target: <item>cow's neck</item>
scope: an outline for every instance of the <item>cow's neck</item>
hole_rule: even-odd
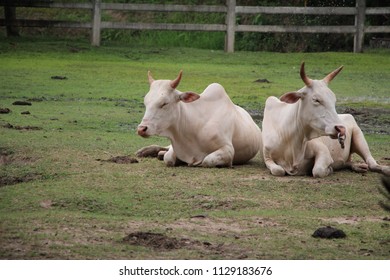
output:
[[[191,142],[191,139],[193,139],[194,135],[193,121],[195,118],[198,123],[200,117],[190,110],[190,107],[194,107],[181,102],[179,102],[175,113],[176,117],[176,120],[168,130],[168,137],[171,141],[173,145],[176,145],[183,142],[184,143],[188,141]]]
[[[289,111],[286,115],[289,117],[284,118],[284,123],[281,124],[284,129],[283,130],[285,134],[284,137],[288,141],[288,145],[293,148],[286,148],[289,154],[285,154],[286,158],[285,158],[288,163],[290,171],[287,171],[292,174],[300,172],[300,166],[304,160],[307,143],[308,128],[302,121],[303,120],[301,107],[302,105],[301,101],[289,105],[288,108]]]

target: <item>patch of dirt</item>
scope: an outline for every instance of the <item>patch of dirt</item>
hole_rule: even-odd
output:
[[[256,80],[253,82],[260,83],[271,83],[268,79],[264,78],[260,78]]]
[[[32,104],[31,102],[27,101],[16,101],[12,103],[12,105],[23,106],[31,106]]]
[[[0,166],[5,165],[12,164],[10,163],[24,164],[28,164],[34,161],[35,160],[31,157],[23,156],[19,156],[14,153],[15,152],[11,150],[3,147],[0,147]]]
[[[328,218],[320,219],[325,222],[330,222],[334,223],[341,224],[355,225],[362,222],[380,222],[387,221],[383,218],[373,217],[336,217],[332,218]]]
[[[168,228],[177,229],[183,229],[189,231],[189,232],[196,231],[203,233],[212,234],[222,234],[231,233],[236,234],[240,233],[246,229],[239,223],[233,223],[225,219],[211,219],[201,215],[197,215],[189,219],[182,219],[178,220],[174,223],[166,225]]]
[[[158,251],[166,251],[182,249],[193,250],[205,251],[213,253],[213,254],[222,255],[226,257],[237,259],[244,259],[249,258],[245,252],[247,252],[251,249],[238,248],[234,245],[226,245],[222,243],[217,244],[213,244],[207,241],[202,242],[197,240],[193,240],[186,238],[180,238],[170,237],[165,234],[139,231],[137,232],[131,233],[123,238],[123,242],[128,243],[132,245],[148,247]],[[209,253],[205,253],[208,255],[209,257]]]
[[[37,126],[15,126],[9,123],[6,124],[2,126],[5,128],[19,130],[23,131],[34,130],[42,130],[42,128]]]
[[[0,167],[3,166],[13,164],[23,165],[28,164],[34,161],[34,159],[30,157],[24,156],[19,156],[15,154],[12,150],[2,147],[0,147]],[[13,185],[20,183],[27,182],[42,178],[42,173],[27,173],[29,174],[18,175],[16,176],[7,174],[0,176],[0,187],[4,186]]]
[[[339,107],[336,111],[340,114],[351,114],[355,119],[362,131],[365,133],[375,134],[373,133],[390,135],[390,109],[380,108],[359,108],[343,107]]]
[[[185,233],[186,232],[191,236],[197,235],[204,236],[214,236],[213,240],[219,240],[224,237],[233,238],[236,240],[243,239],[252,238],[250,230],[260,227],[280,227],[278,223],[269,218],[258,217],[240,222],[231,219],[210,217],[206,215],[198,214],[186,219],[180,219],[168,224],[161,224],[158,231],[164,231],[168,234],[145,232],[144,230],[152,225],[144,222],[132,222],[125,228],[132,228],[132,233],[123,238],[123,242],[132,242],[129,244],[152,248],[159,251],[180,249],[195,250],[203,256],[209,258],[211,254],[227,259],[245,259],[254,254],[251,248],[241,246],[233,242],[228,244],[209,240],[205,240],[201,241],[188,238]],[[181,235],[173,237],[175,233]],[[153,227],[157,226],[154,223]]]
[[[42,174],[38,173],[31,173],[27,174],[19,176],[1,176],[0,179],[0,187],[18,184],[18,183],[22,183],[31,181],[36,180],[42,178]]]
[[[9,108],[0,108],[0,114],[9,114],[11,111]]]
[[[98,159],[96,160],[99,161],[104,162],[108,162],[120,164],[129,164],[138,163],[138,160],[129,156],[115,156],[117,157],[112,157],[106,160]]]
[[[131,233],[122,239],[123,241],[133,245],[149,247],[156,249],[163,250],[171,250],[178,249],[191,246],[198,242],[191,241],[188,239],[182,238],[178,239],[173,237],[169,237],[164,234],[159,233],[143,232],[139,232]]]
[[[51,79],[58,80],[64,80],[69,79],[65,76],[59,76],[55,75],[57,76],[51,76]]]

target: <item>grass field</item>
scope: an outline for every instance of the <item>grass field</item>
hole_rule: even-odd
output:
[[[135,130],[143,115],[143,97],[148,92],[147,70],[151,70],[156,79],[174,79],[181,68],[184,72],[179,89],[200,92],[210,83],[217,82],[223,85],[234,102],[248,109],[260,125],[264,101],[269,96],[301,88],[303,84],[299,77],[299,64],[306,61],[306,71],[310,77],[319,79],[342,64],[345,68],[330,85],[338,97],[338,109],[353,111],[361,122],[374,157],[382,164],[390,165],[390,104],[389,99],[390,51],[379,51],[360,54],[344,53],[262,53],[240,52],[229,54],[219,51],[175,48],[135,48],[112,44],[94,48],[83,42],[42,40],[10,40],[2,38],[0,42],[0,108],[9,108],[11,112],[0,116],[0,259],[386,259],[390,259],[389,215],[377,203],[382,199],[378,189],[380,177],[375,173],[359,174],[348,171],[338,172],[324,179],[314,179],[310,177],[272,177],[258,156],[247,165],[226,169],[208,169],[183,167],[169,168],[156,159],[137,159],[139,163],[121,164],[106,161],[112,157],[128,155],[134,158],[136,150],[150,144],[168,145],[167,139],[155,137],[144,139],[136,135]],[[317,228],[328,225],[343,229],[348,238],[330,240],[316,239],[311,236]],[[32,106],[12,105],[16,101],[30,101]],[[259,79],[267,79],[269,83],[253,82]],[[52,79],[53,75],[67,79]]]

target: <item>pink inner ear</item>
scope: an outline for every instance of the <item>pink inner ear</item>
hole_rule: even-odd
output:
[[[281,101],[290,104],[295,103],[301,98],[301,94],[297,92],[290,92],[286,93],[282,96],[280,98]]]
[[[181,93],[180,96],[180,100],[186,103],[189,103],[194,101],[200,98],[200,95],[196,93],[192,92],[184,92],[186,93]]]

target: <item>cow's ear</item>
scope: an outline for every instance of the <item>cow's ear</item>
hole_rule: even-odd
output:
[[[290,92],[283,94],[280,98],[280,100],[283,102],[293,104],[291,103],[296,103],[299,99],[303,97],[302,93],[298,92]]]
[[[200,98],[200,95],[196,93],[192,92],[184,92],[179,95],[179,99],[184,102],[187,103],[193,102],[194,101]]]

